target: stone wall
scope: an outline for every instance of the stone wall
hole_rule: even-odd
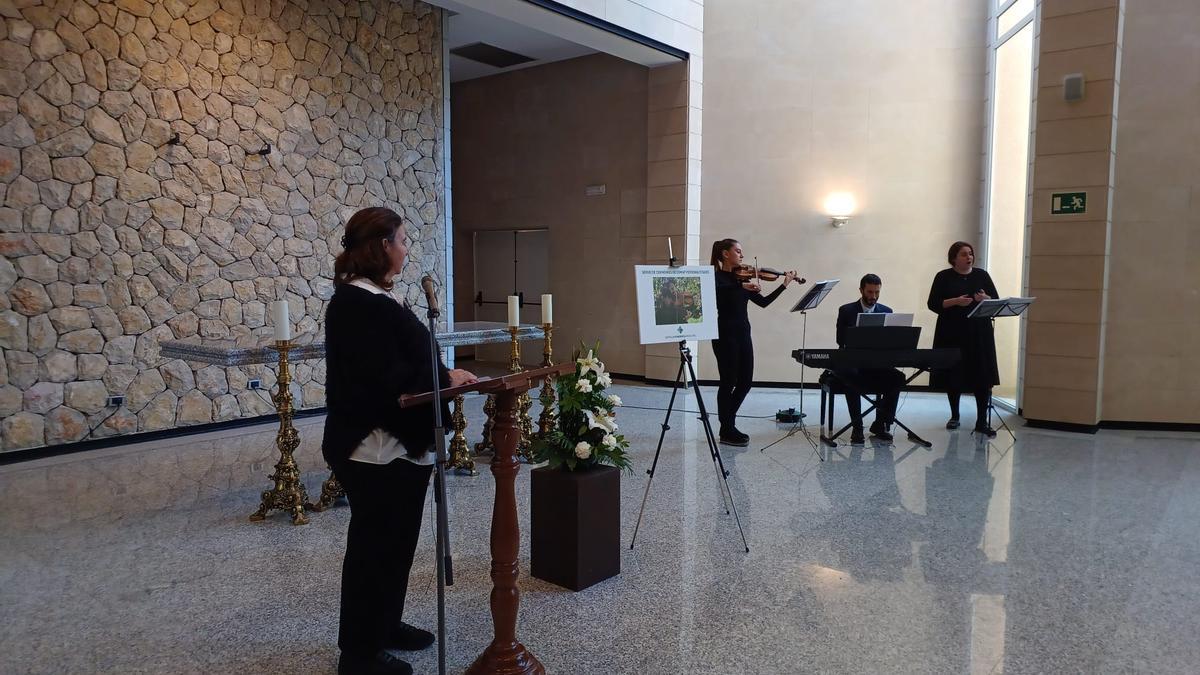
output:
[[[288,300],[296,333],[320,333],[343,221],[360,206],[384,205],[403,213],[411,223],[411,257],[401,290],[416,299],[419,270],[444,268],[441,155],[442,83],[440,17],[437,10],[413,0],[328,1],[284,0],[48,0],[0,0],[0,351],[0,435],[4,451],[265,414],[273,410],[265,390],[248,390],[249,378],[261,378],[266,389],[276,381],[270,367],[226,368],[161,359],[157,344],[175,338],[266,339],[272,332],[266,309],[276,298]],[[294,393],[301,408],[324,405],[324,363],[311,361],[294,367]],[[122,408],[105,407],[110,394],[126,394]]]

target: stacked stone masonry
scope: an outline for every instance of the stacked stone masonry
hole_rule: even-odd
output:
[[[4,451],[268,414],[273,367],[227,368],[160,358],[157,345],[161,340],[189,338],[269,339],[269,302],[287,299],[295,333],[319,333],[332,286],[333,257],[340,251],[340,227],[355,209],[382,204],[407,218],[412,259],[399,290],[415,301],[421,269],[443,270],[445,256],[443,227],[441,18],[437,10],[414,0],[113,0],[0,0],[0,368],[0,437]],[[299,408],[324,405],[324,361],[295,364],[293,393]],[[123,407],[106,407],[112,394],[126,395]],[[264,390],[248,389],[251,378],[261,378]]]

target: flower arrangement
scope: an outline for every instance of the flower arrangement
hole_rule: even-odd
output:
[[[572,355],[576,365],[574,373],[564,374],[555,381],[559,406],[557,428],[533,442],[532,449],[535,461],[546,461],[551,469],[563,466],[570,471],[608,464],[627,471],[632,468],[628,453],[628,444],[623,435],[617,433],[615,409],[622,404],[618,396],[604,394],[604,390],[613,382],[596,354],[598,343],[583,356],[583,346]]]

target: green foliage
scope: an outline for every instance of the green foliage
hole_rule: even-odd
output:
[[[633,469],[628,453],[628,444],[623,435],[617,434],[616,409],[620,404],[620,398],[603,393],[612,382],[597,354],[599,347],[598,341],[593,347],[582,345],[572,356],[576,366],[574,372],[562,375],[555,381],[558,403],[557,427],[548,435],[533,442],[532,451],[536,462],[546,461],[551,468],[563,467],[571,471],[607,464],[629,472]]]

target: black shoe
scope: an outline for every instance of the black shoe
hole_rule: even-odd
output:
[[[884,441],[893,441],[893,436],[887,430],[887,426],[879,421],[875,421],[870,428],[871,436]]]
[[[744,435],[734,435],[734,432],[722,432],[719,436],[720,443],[727,445],[739,447],[746,447],[749,443],[749,437]]]
[[[433,633],[416,627],[402,621],[398,628],[394,629],[389,636],[387,644],[389,649],[396,649],[406,651],[414,651],[426,649],[436,641]]]
[[[380,650],[373,655],[365,656],[342,652],[338,662],[338,675],[410,675],[414,672],[412,666],[407,662],[393,654],[388,650]]]
[[[865,444],[865,439],[862,427],[853,427],[851,435],[851,444]]]
[[[730,436],[734,438],[739,438],[747,442],[750,440],[750,436],[741,431],[734,427]]]
[[[978,425],[974,428],[974,432],[981,434],[990,438],[993,438],[997,436],[997,432],[989,426],[985,425]]]
[[[960,425],[958,417],[951,417],[946,424],[946,429],[953,430],[958,429]]]

